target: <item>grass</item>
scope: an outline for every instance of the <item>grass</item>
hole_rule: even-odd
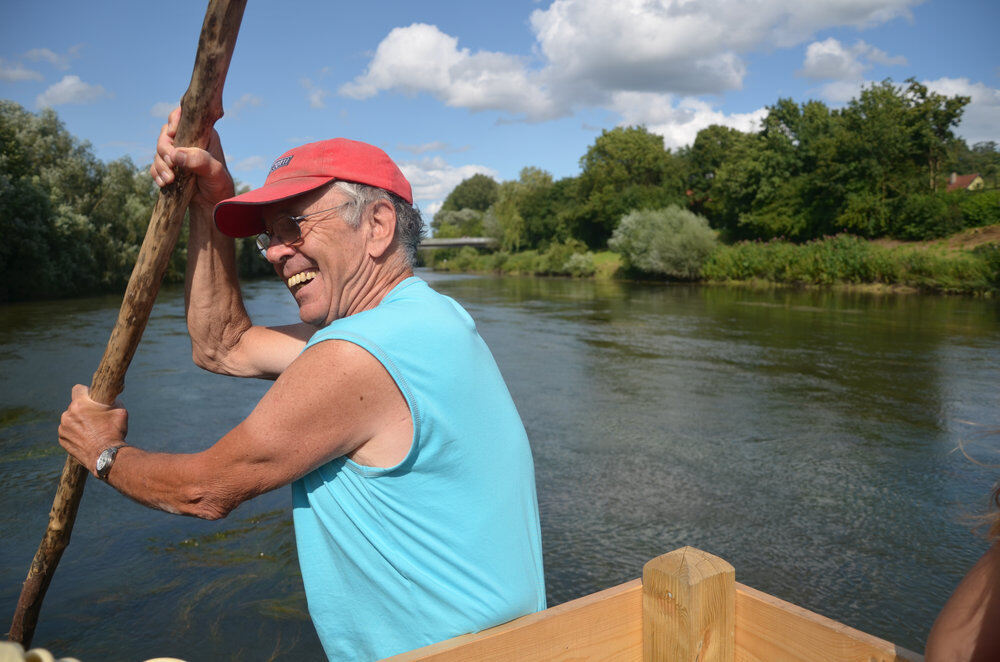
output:
[[[859,285],[868,284],[910,287],[922,291],[983,294],[996,292],[1000,286],[1000,244],[983,244],[972,250],[950,248],[945,243],[923,243],[886,245],[847,235],[839,235],[798,245],[782,241],[760,242],[744,242],[719,248],[709,257],[702,270],[703,279],[710,282],[739,282],[762,281],[802,285]]]
[[[1000,291],[1000,229],[999,225],[964,231],[948,238],[923,242],[871,241],[848,235],[838,235],[802,244],[794,244],[786,241],[750,242],[718,246],[702,266],[702,282],[741,284],[755,283],[862,288],[912,289],[917,291],[992,295]],[[428,265],[437,270],[470,273],[493,273],[519,275],[553,275],[610,279],[626,277],[621,256],[611,251],[590,252],[578,244],[552,244],[547,249],[515,252],[480,253],[472,248],[438,250],[428,258]]]

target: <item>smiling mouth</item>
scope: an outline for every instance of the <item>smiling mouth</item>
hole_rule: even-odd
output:
[[[286,280],[286,283],[289,288],[293,288],[297,286],[305,283],[313,279],[317,276],[317,272],[305,271],[294,275]]]

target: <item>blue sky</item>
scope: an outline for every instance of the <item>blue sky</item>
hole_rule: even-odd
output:
[[[578,160],[603,129],[639,123],[664,136],[666,148],[688,144],[700,128],[716,122],[747,130],[779,96],[842,105],[867,81],[918,79],[941,93],[973,96],[958,133],[971,142],[1000,139],[1000,1],[884,0],[599,0],[511,1],[504,3],[370,1],[363,4],[250,0],[224,92],[227,115],[217,125],[235,178],[255,186],[262,184],[267,165],[283,151],[303,142],[341,136],[377,143],[396,160],[413,183],[418,204],[431,214],[455,184],[477,172],[512,180],[525,165],[543,168],[558,178],[578,174]],[[73,134],[92,143],[97,157],[108,161],[128,154],[137,164],[148,163],[165,112],[186,90],[205,6],[201,3],[94,2],[4,2],[0,14],[0,96],[32,109],[53,106]]]

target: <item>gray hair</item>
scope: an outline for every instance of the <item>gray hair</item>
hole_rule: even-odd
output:
[[[402,247],[410,267],[416,266],[416,252],[424,232],[424,223],[419,210],[395,194],[383,189],[359,183],[337,180],[333,185],[338,189],[350,197],[353,208],[351,212],[345,216],[345,221],[354,228],[358,227],[361,221],[363,212],[372,202],[385,199],[393,204],[396,215],[395,237]]]

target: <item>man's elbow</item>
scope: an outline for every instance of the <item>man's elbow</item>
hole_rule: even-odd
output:
[[[189,491],[181,510],[183,514],[206,520],[219,520],[228,516],[244,499],[217,488],[194,488]]]
[[[229,352],[222,351],[217,348],[208,348],[192,343],[192,360],[195,365],[207,371],[217,374],[231,376],[235,376],[227,360]]]
[[[198,367],[211,372],[216,372],[216,367],[218,366],[218,362],[214,355],[214,353],[205,351],[196,346],[192,346],[192,361]]]

